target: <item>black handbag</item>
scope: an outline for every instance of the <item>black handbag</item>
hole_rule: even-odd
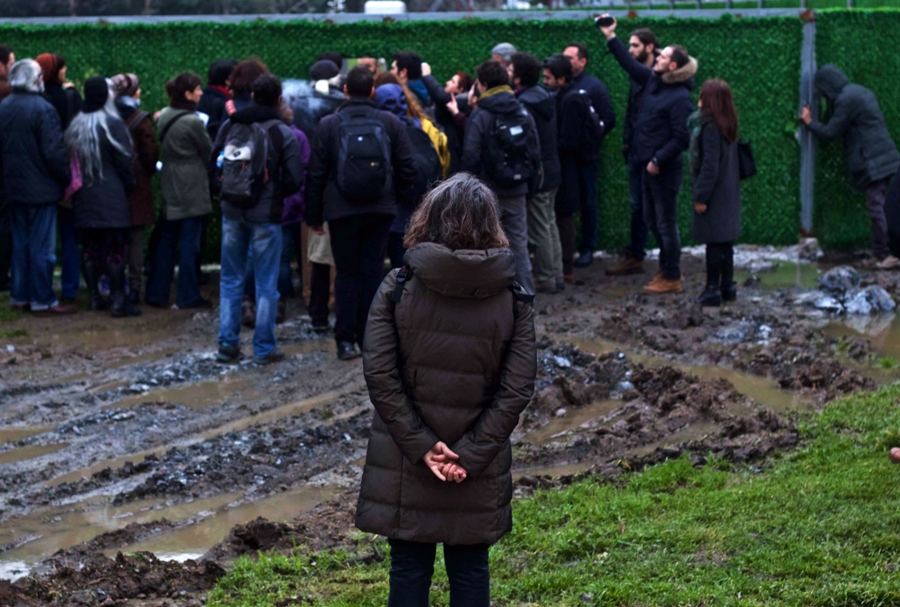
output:
[[[737,144],[739,167],[739,175],[741,181],[752,177],[757,174],[757,170],[752,147],[750,142],[739,141]]]

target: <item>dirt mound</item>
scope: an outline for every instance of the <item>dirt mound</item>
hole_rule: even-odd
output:
[[[57,551],[48,562],[58,565],[68,564],[67,560],[72,559],[77,562],[100,551],[128,546],[171,531],[190,523],[191,521],[172,522],[164,518],[157,521],[142,523],[132,523],[123,528],[101,534],[90,540],[76,545],[65,550]]]
[[[152,599],[163,598],[178,599],[209,591],[220,577],[225,576],[225,570],[214,562],[189,560],[183,563],[160,561],[151,553],[141,552],[126,556],[120,552],[113,560],[98,554],[86,561],[80,569],[62,567],[43,577],[27,577],[14,582],[11,587],[15,597],[28,606],[27,599],[41,605],[62,606],[75,606],[114,605],[121,601],[132,599]],[[5,591],[0,586],[0,594]]]

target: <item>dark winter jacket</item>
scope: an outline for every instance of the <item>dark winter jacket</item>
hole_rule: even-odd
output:
[[[134,157],[132,144],[125,124],[118,117],[107,117],[110,134],[125,152],[115,148],[102,129],[100,131],[100,153],[102,164],[102,178],[96,169],[91,176],[87,173],[85,158],[80,158],[83,184],[81,189],[75,193],[73,202],[75,226],[78,229],[126,229],[132,227],[128,194],[134,190]]]
[[[693,202],[707,204],[707,210],[702,215],[693,210],[692,238],[699,243],[721,243],[735,241],[741,235],[741,205],[740,176],[737,143],[728,141],[722,136],[714,123],[706,116],[701,114],[697,136],[692,138],[691,158],[696,157],[697,161],[691,167]]]
[[[608,41],[608,48],[619,63],[632,78],[645,86],[640,102],[639,110],[633,124],[634,131],[631,143],[631,152],[637,162],[647,163],[656,157],[661,172],[681,171],[683,167],[682,153],[689,147],[690,135],[687,125],[687,120],[693,110],[691,95],[694,85],[694,75],[697,70],[697,62],[692,57],[686,66],[660,76],[633,58],[619,38],[615,37]]]
[[[612,131],[616,124],[616,117],[614,107],[606,85],[601,81],[583,71],[578,76],[574,77],[572,82],[574,87],[585,92],[590,100],[592,106],[604,125],[604,136]]]
[[[461,166],[461,170],[471,173],[484,179],[500,197],[525,196],[529,191],[529,185],[524,183],[510,189],[500,188],[490,182],[490,170],[484,166],[488,148],[488,139],[493,129],[495,116],[516,113],[522,113],[533,124],[529,149],[532,166],[541,167],[541,150],[536,127],[530,113],[518,102],[511,90],[508,92],[500,92],[481,97],[477,106],[467,122]],[[535,175],[534,185],[538,184],[539,175]]]
[[[304,184],[298,192],[285,198],[282,219],[282,225],[288,225],[304,222],[305,202],[305,174],[304,176]],[[288,126],[294,134],[300,150],[300,154],[304,169],[308,166],[311,154],[311,147],[307,137],[300,129],[293,125]]]
[[[267,168],[269,179],[265,184],[258,200],[254,206],[248,209],[240,209],[222,199],[221,204],[223,216],[235,220],[239,220],[251,223],[282,223],[285,198],[299,192],[305,181],[305,168],[300,147],[294,131],[282,121],[274,109],[258,105],[254,103],[232,115],[222,126],[213,147],[209,162],[209,170],[212,177],[218,173],[217,162],[218,157],[225,147],[231,124],[257,124],[270,134],[276,128],[280,133],[282,142],[276,141],[277,136],[268,135]]]
[[[433,76],[429,75],[422,78],[430,96],[434,101],[434,114],[436,122],[447,136],[449,149],[451,154],[450,175],[459,172],[464,138],[464,129],[459,129],[456,119],[446,106],[451,100],[451,95],[446,93],[438,81]],[[468,94],[456,95],[460,111],[462,113],[467,104]]]
[[[541,86],[535,86],[517,92],[517,99],[530,113],[536,125],[541,151],[542,181],[536,192],[547,192],[559,187],[561,177],[559,153],[557,147],[557,129],[556,98]]]
[[[556,197],[556,212],[562,214],[571,214],[581,210],[581,183],[580,172],[590,159],[584,157],[582,146],[582,134],[591,121],[588,105],[585,96],[572,84],[558,90],[555,95],[557,122],[557,146],[560,165],[560,185]]]
[[[510,501],[512,493],[510,437],[533,393],[536,370],[535,334],[532,308],[515,300],[509,288],[513,283],[516,260],[508,248],[483,251],[452,251],[440,245],[424,244],[411,248],[405,257],[413,272],[393,313],[391,302],[397,271],[391,273],[383,282],[370,310],[364,344],[364,371],[371,401],[375,408],[355,523],[361,530],[408,541],[462,545],[497,542],[512,526]],[[421,459],[440,440],[459,455],[458,463],[469,475],[462,483],[441,482]]]
[[[417,171],[408,136],[403,123],[391,113],[378,110],[369,99],[351,98],[335,114],[325,117],[319,124],[307,177],[306,223],[311,226],[320,226],[325,221],[363,214],[375,214],[396,217],[398,200],[407,205],[414,203],[409,198],[417,176]],[[337,189],[336,170],[340,143],[339,134],[341,119],[339,115],[344,113],[361,114],[371,113],[382,123],[391,143],[392,187],[388,187],[385,196],[378,201],[362,203],[344,200]]]
[[[245,93],[232,99],[231,99],[235,111],[239,111],[250,107],[252,103],[252,93]],[[221,125],[230,119],[230,114],[227,105],[227,99],[226,102],[222,107],[222,112],[220,116]],[[215,136],[218,137],[218,131]],[[215,137],[211,140],[215,141]]]
[[[830,120],[823,124],[815,119],[808,127],[817,137],[832,138],[843,135],[851,184],[858,189],[865,189],[870,183],[894,175],[900,166],[900,156],[887,128],[876,97],[869,89],[857,84],[851,84],[845,74],[834,65],[826,65],[817,71],[814,80],[815,87],[827,100],[832,114]]]
[[[131,97],[121,97],[116,100],[116,106],[131,135],[135,153],[134,166],[134,174],[135,186],[129,197],[132,226],[136,227],[154,224],[156,219],[152,187],[152,177],[156,171],[156,166],[159,159],[159,149],[150,115],[146,112],[141,112]]]
[[[166,220],[178,220],[206,215],[212,212],[209,183],[207,179],[207,164],[209,160],[212,144],[202,120],[190,110],[168,107],[162,111],[159,120],[160,135],[166,135],[160,146],[160,158],[162,162],[162,168],[160,181],[162,200],[165,210]]]
[[[57,204],[62,200],[65,190],[71,181],[70,160],[65,146],[59,117],[54,107],[39,94],[17,91],[0,103],[0,164],[2,168],[5,205],[38,205]]]
[[[623,128],[623,150],[626,156],[627,162],[634,132],[634,122],[638,113],[640,104],[640,100],[646,86],[646,82],[640,82],[633,78],[629,78],[629,92],[626,113]],[[659,51],[654,51],[654,59],[659,56]]]
[[[54,107],[59,115],[63,132],[67,129],[73,118],[81,111],[82,101],[81,97],[78,91],[75,87],[64,87],[58,84],[50,84],[45,84],[44,96]]]
[[[346,101],[344,94],[335,87],[329,87],[327,94],[319,93],[314,87],[310,97],[303,97],[293,100],[292,107],[294,114],[294,123],[307,137],[311,146],[315,147],[315,142],[317,138],[317,128],[323,118],[336,112]]]
[[[214,141],[223,122],[223,115],[227,116],[225,109],[226,104],[230,97],[220,89],[214,86],[208,86],[203,89],[203,95],[198,104],[198,111],[205,113],[209,116],[206,129],[211,141]]]

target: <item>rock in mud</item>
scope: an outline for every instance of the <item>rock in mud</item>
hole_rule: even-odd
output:
[[[859,287],[861,282],[861,278],[858,272],[853,268],[849,266],[838,266],[825,273],[820,279],[820,285],[823,290],[835,296],[842,297],[850,291]]]

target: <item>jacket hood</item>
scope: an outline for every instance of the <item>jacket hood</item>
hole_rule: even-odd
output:
[[[694,77],[698,69],[698,63],[695,58],[690,57],[688,63],[681,67],[673,71],[663,74],[662,79],[663,82],[670,85],[682,83],[686,83]],[[693,84],[689,84],[689,88],[693,88]]]
[[[510,249],[506,248],[483,250],[451,250],[442,245],[431,243],[423,243],[412,248],[406,253],[405,260],[412,270],[414,278],[419,279],[429,288],[445,296],[472,299],[485,299],[496,295],[513,285],[516,268],[515,258]]]
[[[814,79],[814,86],[822,95],[831,100],[835,99],[849,82],[848,78],[841,69],[834,65],[829,64],[819,69],[816,73]]]
[[[405,94],[401,86],[396,84],[386,84],[377,88],[375,92],[375,102],[378,109],[392,113],[400,119],[404,124],[414,126],[421,126],[416,119],[407,115],[408,109],[408,102]]]
[[[556,100],[547,90],[540,86],[534,86],[524,90],[518,94],[518,100],[532,112],[545,120],[549,120],[553,118]]]
[[[236,112],[231,118],[232,123],[244,124],[259,123],[271,120],[280,120],[278,113],[272,108],[259,105],[254,103],[247,107]]]
[[[477,107],[494,114],[505,114],[517,112],[520,106],[512,92],[500,92],[479,100]]]

